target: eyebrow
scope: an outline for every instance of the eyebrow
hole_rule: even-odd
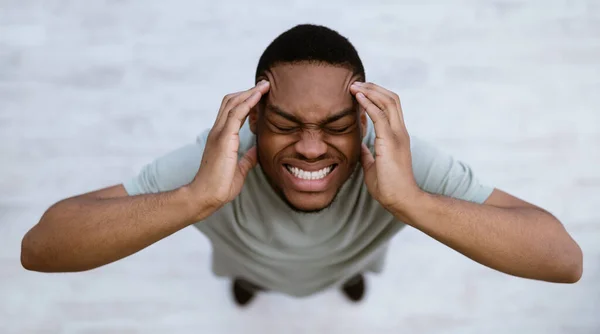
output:
[[[290,121],[295,123],[302,124],[303,122],[292,114],[286,112],[280,108],[272,104],[269,104],[265,107],[272,112]],[[354,113],[355,111],[355,105],[328,117],[324,120],[319,123],[322,125],[332,123],[336,121]]]

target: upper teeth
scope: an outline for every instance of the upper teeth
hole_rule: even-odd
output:
[[[296,167],[290,166],[291,165],[286,165],[287,168],[295,177],[308,180],[316,180],[321,179],[328,175],[331,171],[333,168],[333,166],[326,167],[318,171],[311,172],[309,171],[305,171]]]

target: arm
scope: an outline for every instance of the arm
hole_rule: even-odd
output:
[[[480,185],[469,167],[447,155],[413,141],[406,130],[399,98],[396,94],[371,83],[359,83],[351,86],[351,91],[372,119],[377,136],[374,140],[375,155],[364,145],[361,159],[367,187],[371,195],[398,219],[412,226],[470,258],[480,263],[508,274],[553,282],[577,282],[582,274],[582,251],[557,219],[547,212],[539,208],[501,191]]]
[[[477,262],[505,273],[521,277],[561,283],[573,283],[578,281],[582,274],[582,252],[576,242],[572,239],[559,221],[548,212],[499,190],[494,190],[484,204],[477,204],[445,196],[435,195],[423,192],[407,205],[399,207],[390,206],[390,212],[410,225]]]
[[[204,219],[237,196],[241,190],[247,173],[256,165],[256,149],[249,149],[240,160],[238,153],[240,141],[239,136],[240,129],[250,110],[270,87],[263,83],[247,91],[225,96],[214,126],[196,143],[174,151],[146,166],[137,177],[124,185],[113,186],[102,190],[66,199],[55,204],[46,211],[39,223],[26,234],[22,241],[21,262],[26,269],[47,272],[80,271],[96,268],[132,254],[192,224]]]
[[[65,272],[89,270],[115,261],[130,255],[170,235],[210,214],[210,208],[201,206],[202,199],[196,199],[186,186],[172,191],[134,196],[129,196],[122,185],[118,185],[94,192],[63,200],[51,206],[44,214],[39,223],[28,232],[22,240],[21,263],[25,269],[46,272]]]

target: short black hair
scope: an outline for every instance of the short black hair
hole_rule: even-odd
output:
[[[352,71],[354,75],[360,76],[359,80],[365,81],[365,73],[363,65],[357,51],[347,38],[332,29],[320,25],[302,24],[294,27],[286,31],[273,40],[265,50],[259,60],[256,72],[255,81],[257,82],[266,75],[264,73],[276,65],[284,63],[301,63],[305,62],[318,64],[321,63],[344,67]]]

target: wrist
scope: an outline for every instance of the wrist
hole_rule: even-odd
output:
[[[216,211],[220,206],[210,201],[209,197],[201,192],[195,191],[188,185],[178,188],[177,190],[179,194],[186,204],[188,215],[193,223],[203,220],[208,217]]]
[[[419,188],[409,195],[405,195],[400,199],[396,201],[390,206],[386,208],[392,214],[401,221],[409,225],[414,225],[414,223],[420,215],[428,210],[427,208],[433,197],[432,195],[424,191]]]

